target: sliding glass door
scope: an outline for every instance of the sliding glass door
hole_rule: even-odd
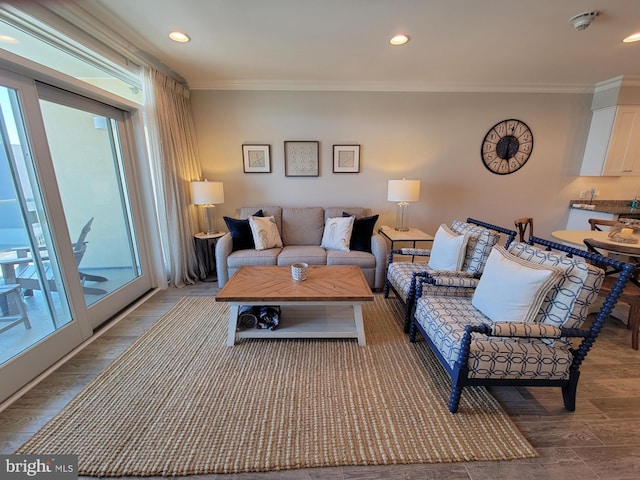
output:
[[[41,84],[38,89],[43,120],[69,234],[72,240],[78,275],[82,285],[84,301],[89,313],[91,323],[94,328],[104,320],[102,311],[123,293],[139,291],[141,286],[143,292],[149,288],[148,278],[144,278],[139,252],[128,179],[129,173],[125,159],[126,146],[120,133],[125,127],[125,114],[118,109]]]
[[[37,97],[34,83],[28,79],[6,72],[0,72],[0,198],[0,264],[2,268],[0,283],[0,402],[89,336],[92,332],[85,315],[74,310],[69,297],[69,284],[65,275],[65,264],[72,260],[64,246],[68,241],[57,221],[56,212],[60,207],[55,194],[55,185],[51,180],[51,169],[47,162],[46,143],[37,140],[44,133],[36,116],[34,121],[30,114],[37,110]]]
[[[0,70],[0,335],[0,403],[93,334],[94,329],[151,289],[148,261],[143,248],[145,238],[136,190],[136,172],[132,158],[132,127],[127,112],[11,73]]]

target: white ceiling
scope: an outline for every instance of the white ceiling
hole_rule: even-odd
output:
[[[622,44],[622,38],[640,30],[640,0],[125,0],[87,0],[79,3],[138,48],[158,59],[185,79],[193,89],[252,89],[390,90],[439,91],[592,91],[596,83],[623,75],[625,80],[640,81],[640,43]],[[589,28],[577,32],[569,22],[570,17],[592,10],[601,12]],[[189,44],[175,44],[166,35],[173,29],[180,29],[193,38]],[[398,31],[411,35],[411,41],[403,47],[391,47],[387,40]]]

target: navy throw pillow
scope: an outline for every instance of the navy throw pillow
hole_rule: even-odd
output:
[[[370,217],[355,218],[350,243],[350,249],[360,251],[371,253],[371,238],[379,215],[368,216]],[[353,216],[343,211],[343,213],[343,217]]]
[[[248,219],[236,219],[224,216],[223,218],[232,238],[232,251],[247,249],[255,249],[255,244],[253,238],[252,233]],[[253,216],[263,217],[264,215],[262,210],[258,210]]]

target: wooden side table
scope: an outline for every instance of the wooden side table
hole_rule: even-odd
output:
[[[209,234],[201,232],[194,235],[196,254],[201,262],[205,265],[207,272],[206,277],[200,279],[205,282],[212,282],[217,281],[215,255],[215,246],[217,239],[221,238],[227,232],[220,232]]]

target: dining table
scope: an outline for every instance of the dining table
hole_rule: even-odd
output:
[[[631,251],[630,255],[640,257],[640,235],[632,235],[630,238],[639,240],[637,243],[624,243],[615,241],[610,238],[608,231],[600,231],[585,229],[583,230],[569,229],[567,230],[558,230],[551,233],[552,237],[563,242],[578,246],[586,249],[584,239],[593,239],[601,242],[607,245],[607,250],[612,252],[619,253],[622,248],[626,252]]]
[[[631,345],[634,350],[639,350],[640,312],[640,285],[638,275],[640,271],[640,235],[634,234],[627,238],[639,240],[635,243],[629,242],[618,242],[609,237],[610,232],[606,231],[586,230],[558,230],[551,233],[556,240],[588,249],[585,240],[592,239],[600,242],[595,250],[606,255],[613,254],[621,256],[623,260],[636,265],[635,272],[631,277],[627,286],[619,298],[623,302],[629,304],[630,308],[627,314],[613,310],[612,315],[622,320],[626,319],[627,326],[631,331]],[[599,293],[604,294],[609,292],[613,285],[613,278],[606,277]],[[595,244],[590,244],[593,248]]]
[[[635,265],[635,272],[629,280],[639,286],[638,272],[640,272],[640,234],[634,234],[629,237],[630,242],[622,242],[612,239],[609,235],[610,231],[584,230],[571,230],[558,230],[551,233],[552,237],[562,242],[574,245],[607,256],[614,255],[618,258],[624,261]],[[597,245],[590,244],[591,249],[585,244],[585,240],[592,239],[599,242]],[[633,243],[634,238],[637,242]]]

